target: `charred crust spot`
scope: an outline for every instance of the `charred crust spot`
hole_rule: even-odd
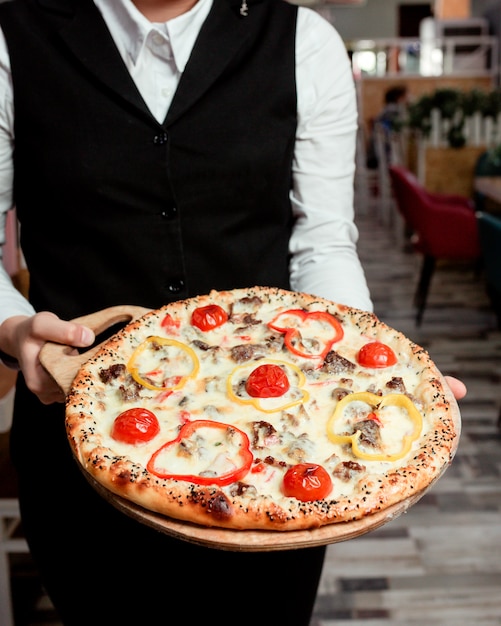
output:
[[[207,512],[211,514],[215,518],[219,520],[227,520],[231,518],[233,514],[233,508],[229,500],[222,492],[218,492],[217,494],[213,496],[208,500],[207,507]]]
[[[217,489],[212,490],[196,489],[194,485],[190,494],[190,501],[194,504],[196,504],[205,509],[206,513],[218,521],[228,521],[233,516],[234,510],[230,501],[223,492]]]

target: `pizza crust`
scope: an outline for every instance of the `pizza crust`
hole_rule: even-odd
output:
[[[293,531],[319,528],[327,525],[358,520],[374,515],[421,493],[437,480],[453,460],[461,428],[459,411],[442,376],[425,350],[382,322],[373,314],[334,303],[311,295],[261,287],[209,294],[167,305],[132,322],[108,341],[76,374],[66,405],[67,432],[74,454],[85,472],[112,493],[157,514],[207,527],[247,530]],[[220,398],[220,407],[214,407],[217,393],[210,395],[213,382],[207,383],[211,355],[215,374],[231,372],[236,364],[227,358],[230,351],[221,346],[229,339],[211,342],[210,331],[200,338],[190,325],[191,311],[210,303],[216,303],[232,313],[233,335],[248,337],[258,326],[261,312],[266,315],[283,310],[328,311],[340,321],[345,331],[343,339],[331,347],[350,363],[356,363],[356,353],[363,343],[376,340],[391,346],[398,357],[398,364],[390,369],[392,378],[404,374],[406,394],[412,398],[423,417],[423,432],[406,457],[395,462],[360,461],[344,446],[330,443],[314,418],[317,405],[313,391],[326,385],[351,384],[350,392],[371,390],[383,394],[386,375],[360,368],[330,375],[328,383],[311,369],[307,359],[295,359],[311,378],[306,406],[266,413],[252,405],[241,405],[234,414],[227,409],[227,398]],[[245,477],[235,486],[200,485],[184,480],[162,479],[147,469],[145,460],[164,442],[175,438],[179,430],[180,406],[187,407],[191,420],[196,410],[204,418],[226,420],[229,414],[243,420],[237,427],[247,429],[246,416],[256,414],[250,421],[273,422],[282,440],[289,438],[295,443],[311,439],[312,447],[298,448],[308,461],[324,463],[327,449],[341,463],[351,459],[365,469],[346,485],[334,475],[335,492],[325,499],[306,502],[282,495],[279,484],[269,493],[262,493],[263,483],[246,490],[241,487],[252,482]],[[100,373],[114,365],[123,366],[146,337],[170,334],[162,322],[167,314],[180,324],[171,329],[173,336],[197,349],[203,364],[199,373],[204,382],[194,380],[180,391],[175,402],[158,399],[159,391],[142,389],[132,404],[146,405],[160,416],[165,425],[159,440],[145,446],[125,446],[114,442],[108,434],[114,417],[132,403],[126,394],[108,381],[103,383]],[[281,344],[279,352],[269,354],[274,358],[287,359],[287,351]],[[137,385],[126,376],[119,382],[137,390]],[[270,450],[253,450],[254,457],[266,455]],[[245,316],[246,309],[252,313],[252,323]],[[273,480],[281,472],[277,466],[273,471]],[[202,402],[209,394],[211,403]],[[259,356],[258,362],[270,357]],[[332,400],[331,413],[337,401]]]

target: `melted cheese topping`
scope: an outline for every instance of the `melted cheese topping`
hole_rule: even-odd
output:
[[[350,445],[333,443],[328,437],[328,425],[341,394],[370,391],[380,395],[396,392],[386,385],[394,377],[401,378],[406,393],[416,399],[421,378],[408,354],[402,352],[398,333],[391,345],[398,358],[397,365],[382,369],[367,369],[357,365],[357,353],[364,344],[378,337],[362,335],[354,324],[343,324],[344,337],[331,347],[339,356],[353,364],[353,368],[333,367],[331,373],[318,359],[302,357],[287,350],[281,334],[266,326],[277,314],[277,302],[259,305],[241,301],[234,304],[229,322],[205,333],[190,324],[191,308],[176,312],[179,328],[174,325],[160,326],[164,313],[156,312],[152,320],[120,345],[117,363],[124,363],[140,372],[139,380],[154,380],[153,388],[142,386],[138,397],[125,403],[120,389],[125,380],[118,378],[102,384],[98,395],[107,409],[96,411],[100,441],[117,455],[124,455],[145,467],[153,454],[168,442],[174,440],[185,422],[200,419],[232,424],[248,435],[254,459],[253,467],[241,482],[254,486],[259,494],[271,496],[275,500],[282,498],[282,479],[287,468],[299,462],[318,463],[333,475],[333,490],[329,498],[346,496],[354,492],[366,471],[353,471],[340,478],[342,463],[357,463],[369,473],[377,475],[406,464],[418,444],[414,443],[409,454],[394,462],[360,460],[354,455]],[[236,463],[236,451],[215,444],[218,433],[198,431],[196,442],[191,449],[168,448],[158,459],[160,465],[175,466],[177,474],[221,474],[229,471]],[[116,416],[125,408],[147,407],[154,412],[160,422],[160,432],[152,441],[133,447],[113,440],[109,434]],[[376,412],[380,439],[376,451],[394,455],[401,449],[403,437],[413,430],[413,423],[404,407],[390,405]],[[253,368],[268,362],[282,364],[291,386],[281,398],[252,399],[245,391],[245,380]],[[374,408],[362,402],[351,403],[334,426],[337,434],[353,434]],[[332,330],[329,324],[305,325],[304,345],[330,341]],[[251,359],[238,363],[233,356],[242,346],[252,348]],[[106,354],[102,361],[98,358],[89,367],[98,375],[109,362]],[[172,340],[152,349],[151,336]],[[422,406],[417,405],[423,416],[422,437],[430,427]],[[375,450],[370,441],[360,439],[363,450]],[[253,315],[257,323],[250,323],[245,315]],[[306,331],[313,326],[316,336],[309,336]],[[196,369],[189,351],[196,353]],[[182,383],[172,385],[169,381],[182,379]],[[386,334],[381,340],[388,342],[390,335]]]

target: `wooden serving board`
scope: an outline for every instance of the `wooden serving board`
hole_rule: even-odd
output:
[[[40,360],[43,366],[51,375],[66,395],[69,393],[75,376],[83,364],[92,357],[100,348],[104,342],[98,344],[83,353],[79,353],[73,348],[66,345],[48,342],[42,348],[40,355]],[[82,324],[92,329],[97,336],[116,324],[122,322],[126,324],[140,317],[150,311],[150,309],[129,305],[121,305],[104,309],[78,318],[71,321]]]
[[[424,495],[424,491],[386,509],[360,520],[332,524],[314,529],[298,531],[286,531],[234,530],[212,527],[205,527],[173,519],[145,509],[112,493],[99,483],[89,474],[85,472],[87,478],[99,493],[117,508],[135,519],[171,536],[204,546],[209,546],[223,550],[252,552],[297,549],[331,544],[355,538],[374,530],[396,518],[407,510]]]
[[[299,531],[286,531],[234,530],[201,526],[170,518],[146,509],[111,492],[98,482],[79,464],[84,474],[91,484],[105,499],[122,512],[151,527],[172,536],[195,544],[227,550],[256,552],[263,551],[296,549],[331,544],[355,538],[374,530],[393,520],[406,511],[420,499],[433,485],[439,477],[424,490],[382,511],[377,512],[360,520],[330,524],[319,528]],[[73,348],[60,344],[48,343],[41,349],[40,362],[52,376],[66,395],[70,392],[74,378],[81,366],[96,353],[102,344],[97,345],[82,354],[76,354]],[[150,309],[134,306],[123,305],[109,308],[74,320],[91,328],[97,335],[119,322],[127,323],[138,318],[147,313]],[[453,396],[449,392],[449,398],[455,414],[459,431],[459,410]],[[456,440],[453,452],[457,449],[459,435]]]

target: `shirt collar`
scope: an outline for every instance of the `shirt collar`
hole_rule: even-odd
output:
[[[175,63],[178,71],[183,72],[187,63],[200,29],[212,6],[213,0],[198,0],[194,7],[189,11],[160,25],[151,23],[135,6],[131,0],[93,0],[100,11],[121,54],[124,59],[129,58],[135,65],[149,32],[157,29],[169,38]]]

